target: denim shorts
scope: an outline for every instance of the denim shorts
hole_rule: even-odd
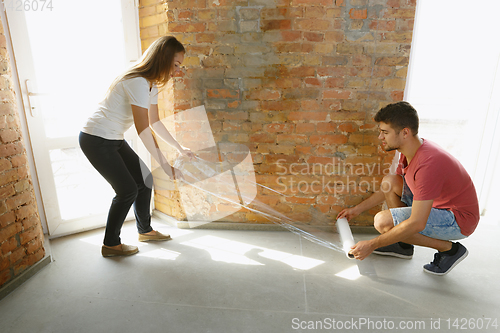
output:
[[[461,232],[461,230],[457,223],[454,215],[452,211],[443,209],[432,208],[425,228],[420,234],[436,239],[445,240],[457,240],[467,238]],[[407,185],[403,177],[403,188],[401,201],[409,207],[392,208],[390,209],[394,224],[394,226],[408,219],[411,215],[413,199],[413,194]]]

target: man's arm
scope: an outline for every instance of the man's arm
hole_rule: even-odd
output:
[[[395,226],[387,232],[377,237],[367,241],[361,241],[354,245],[350,253],[354,255],[356,259],[362,260],[372,253],[375,249],[405,240],[415,234],[416,234],[425,229],[426,224],[431,210],[432,208],[433,200],[428,200],[422,201],[414,200],[412,206],[412,212],[410,218]]]
[[[344,218],[344,217],[350,220],[363,212],[376,206],[383,203],[385,200],[385,194],[380,189],[374,193],[368,198],[359,204],[354,207],[344,209],[338,214],[337,219]]]

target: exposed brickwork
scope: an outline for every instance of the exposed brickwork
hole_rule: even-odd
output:
[[[234,142],[248,145],[252,152],[258,182],[288,195],[280,196],[265,190],[259,191],[259,199],[287,215],[305,222],[311,220],[311,207],[334,216],[343,207],[357,204],[376,189],[393,156],[382,151],[378,145],[378,133],[372,117],[380,107],[403,98],[412,35],[415,1],[408,0],[182,0],[160,1],[140,1],[141,35],[144,49],[160,35],[175,35],[187,48],[184,71],[175,81],[170,97],[165,96],[162,108],[167,113],[205,104],[216,141]],[[179,203],[173,187],[171,192],[155,195],[157,206],[161,211],[168,204],[166,213],[179,217],[171,212]],[[226,220],[240,222],[260,222],[259,217],[252,213],[240,211]],[[352,222],[361,225],[371,224],[376,208]]]
[[[0,286],[10,281],[43,258],[45,254],[43,243],[44,238],[39,217],[29,170],[25,147],[23,142],[15,98],[12,86],[9,57],[7,52],[5,36],[0,23]]]

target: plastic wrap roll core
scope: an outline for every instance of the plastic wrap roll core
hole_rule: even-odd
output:
[[[355,244],[352,233],[347,220],[346,218],[342,218],[337,220],[336,224],[337,226],[337,230],[340,235],[341,240],[343,247],[344,252],[346,253],[347,257],[352,259],[355,257],[351,254],[349,254],[351,247]]]

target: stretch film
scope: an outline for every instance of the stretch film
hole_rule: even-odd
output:
[[[346,218],[341,218],[336,221],[337,230],[340,235],[341,241],[342,241],[343,249],[346,254],[349,258],[353,259],[355,257],[351,254],[349,254],[351,247],[355,244],[352,233],[347,220]]]
[[[243,208],[260,216],[312,242],[339,252],[344,252],[336,235],[313,226],[293,219],[256,199],[257,187],[285,196],[279,192],[255,182],[255,177],[247,174],[248,169],[243,166],[237,167],[242,162],[237,160],[232,163],[227,161],[221,162],[214,162],[212,157],[207,161],[198,156],[192,160],[181,155],[175,162],[174,167],[182,173],[180,190],[182,202],[186,212],[187,218],[191,227],[196,227],[223,217],[228,212],[235,213]],[[231,152],[237,155],[240,150],[248,150],[247,146],[231,144]],[[324,219],[320,213],[312,211],[312,218]],[[209,208],[214,207],[225,208],[223,213],[215,212]],[[211,155],[209,149],[197,154],[206,157]]]
[[[278,211],[267,204],[256,199],[258,193],[264,197],[268,194],[277,197],[287,197],[287,195],[279,192],[257,181],[253,162],[249,148],[245,145],[227,142],[215,142],[204,105],[193,108],[176,113],[161,120],[169,131],[182,146],[188,147],[196,154],[196,158],[190,159],[182,154],[172,165],[183,174],[177,176],[179,183],[180,200],[184,210],[189,227],[194,228],[213,221],[230,219],[232,215],[245,214],[254,214],[257,220],[269,221],[278,225],[315,243],[342,253],[344,252],[338,234],[330,231],[334,228],[327,230],[322,229],[332,220],[311,206],[309,212],[312,219],[306,223],[295,220]],[[169,182],[161,182],[166,176],[160,168],[153,172],[156,190],[170,187]]]

